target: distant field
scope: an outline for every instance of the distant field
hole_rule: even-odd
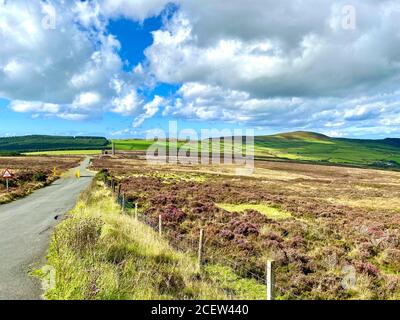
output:
[[[63,151],[52,151],[34,152],[24,153],[24,155],[34,156],[47,155],[51,156],[62,155],[94,155],[101,154],[102,152],[102,150],[65,150]]]
[[[127,140],[113,140],[114,143],[117,150],[126,151],[144,151],[146,150],[152,145],[153,141],[144,140],[136,139],[129,139]],[[111,149],[111,144],[109,146]]]
[[[380,167],[385,168],[400,168],[400,139],[366,140],[331,138],[320,134],[308,132],[294,132],[269,136],[261,136],[255,137],[255,156],[260,157],[325,163],[351,165]],[[133,140],[114,140],[117,150],[126,151],[145,151],[154,141],[139,140],[135,139]],[[198,146],[195,142],[190,148],[195,151]],[[179,149],[185,143],[183,142],[176,143]],[[166,143],[171,146],[171,142],[160,142],[160,146]],[[223,153],[223,142],[221,142],[221,150]]]

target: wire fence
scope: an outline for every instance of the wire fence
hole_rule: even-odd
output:
[[[122,212],[132,215],[138,221],[150,227],[166,240],[168,241],[169,245],[178,251],[193,256],[197,255],[199,266],[201,268],[205,261],[210,264],[216,264],[226,266],[232,269],[237,277],[251,279],[255,280],[258,284],[266,286],[266,294],[267,300],[273,300],[275,295],[275,291],[279,289],[279,296],[286,295],[291,299],[303,299],[298,295],[294,294],[275,284],[275,275],[272,274],[273,279],[268,278],[266,266],[264,275],[258,274],[237,261],[232,260],[226,257],[220,256],[205,256],[203,247],[205,243],[193,238],[188,239],[182,236],[178,238],[169,237],[165,237],[168,233],[168,228],[163,222],[160,216],[156,219],[143,213],[139,213],[139,208],[138,203],[128,201],[126,195],[121,192],[122,185],[105,175],[104,180],[104,185],[110,189],[115,197],[117,203],[121,208]],[[235,297],[228,292],[231,299]],[[270,288],[271,293],[268,294]]]

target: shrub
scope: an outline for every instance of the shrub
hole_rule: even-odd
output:
[[[377,267],[374,265],[368,262],[360,262],[356,264],[356,267],[359,272],[364,273],[370,276],[376,277],[379,275],[379,271]]]
[[[37,172],[32,176],[32,180],[36,182],[46,182],[47,180],[47,174],[43,172]]]
[[[163,221],[168,223],[177,223],[181,222],[185,219],[186,215],[183,211],[176,207],[172,205],[168,205],[164,210],[162,214],[161,213],[162,219]]]

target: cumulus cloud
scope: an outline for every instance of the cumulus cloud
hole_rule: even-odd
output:
[[[128,18],[139,21],[142,21],[149,17],[159,15],[166,5],[170,3],[177,2],[173,0],[104,0],[100,2],[101,4],[101,9],[103,14],[107,16],[115,18],[120,17]]]
[[[154,43],[146,52],[152,70],[160,80],[169,83],[202,82],[248,92],[255,96],[263,98],[273,96],[330,96],[362,94],[367,90],[395,89],[395,81],[399,80],[400,62],[400,47],[392,44],[400,42],[400,34],[396,25],[400,15],[400,3],[392,1],[353,1],[358,18],[355,31],[343,29],[341,23],[345,16],[340,9],[347,3],[339,1],[334,2],[321,0],[282,2],[260,0],[247,2],[236,0],[230,2],[229,6],[216,1],[182,1],[181,9],[167,25],[161,30],[154,32]]]
[[[304,128],[328,130],[338,136],[345,132],[364,133],[370,128],[372,132],[395,132],[400,107],[397,102],[400,73],[400,32],[397,25],[400,18],[400,4],[396,1],[352,1],[350,9],[355,9],[354,29],[347,26],[348,2],[318,0],[294,1],[253,0],[245,2],[238,0],[230,1],[229,5],[214,0],[181,0],[179,9],[163,28],[153,33],[154,44],[146,50],[149,69],[159,81],[174,84],[183,84],[173,101],[163,113],[190,119],[236,121],[246,124],[283,129]]]
[[[81,120],[100,116],[105,110],[126,115],[137,115],[144,111],[145,104],[137,92],[137,74],[123,71],[123,63],[119,55],[120,44],[116,37],[107,33],[106,29],[108,16],[102,12],[104,3],[95,1],[75,2],[51,1],[52,8],[47,2],[39,1],[20,1],[3,2],[0,6],[0,77],[0,97],[11,100],[10,108],[17,112],[27,112],[37,115],[54,116],[70,120]]]
[[[198,83],[187,83],[180,88],[174,101],[165,108],[164,115],[171,115],[177,118],[182,118],[193,120],[214,121],[218,120],[263,128],[268,127],[277,130],[292,130],[298,128],[316,130],[337,136],[343,135],[348,132],[352,135],[358,132],[364,133],[368,127],[376,133],[379,129],[383,133],[399,132],[398,123],[400,116],[400,91],[389,94],[371,96],[350,99],[334,97],[311,98],[307,97],[278,97],[263,99],[250,98],[249,93]]]
[[[400,78],[400,32],[398,26],[400,19],[400,2],[393,0],[355,0],[351,2],[356,14],[353,28],[346,28],[346,0],[309,0],[287,1],[261,0],[232,0],[228,3],[214,0],[124,0],[52,1],[57,10],[57,29],[43,29],[44,1],[8,1],[6,6],[0,6],[0,96],[12,100],[11,107],[16,111],[54,115],[67,119],[77,119],[92,117],[108,111],[135,118],[132,125],[139,126],[160,111],[164,115],[207,121],[220,120],[264,127],[272,127],[278,130],[303,128],[317,129],[337,135],[384,132],[396,132],[400,117],[398,82]],[[123,63],[119,55],[120,45],[116,37],[105,32],[110,19],[124,18],[142,22],[147,18],[159,15],[171,3],[177,5],[163,18],[163,27],[153,33],[153,44],[144,51],[146,59],[130,72],[123,71]],[[153,81],[181,86],[172,97],[156,97],[151,102],[143,96],[152,96]]]

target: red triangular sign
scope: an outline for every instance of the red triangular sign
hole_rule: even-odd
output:
[[[3,178],[5,179],[9,179],[13,177],[13,176],[9,169],[6,169],[4,173],[3,174]]]

